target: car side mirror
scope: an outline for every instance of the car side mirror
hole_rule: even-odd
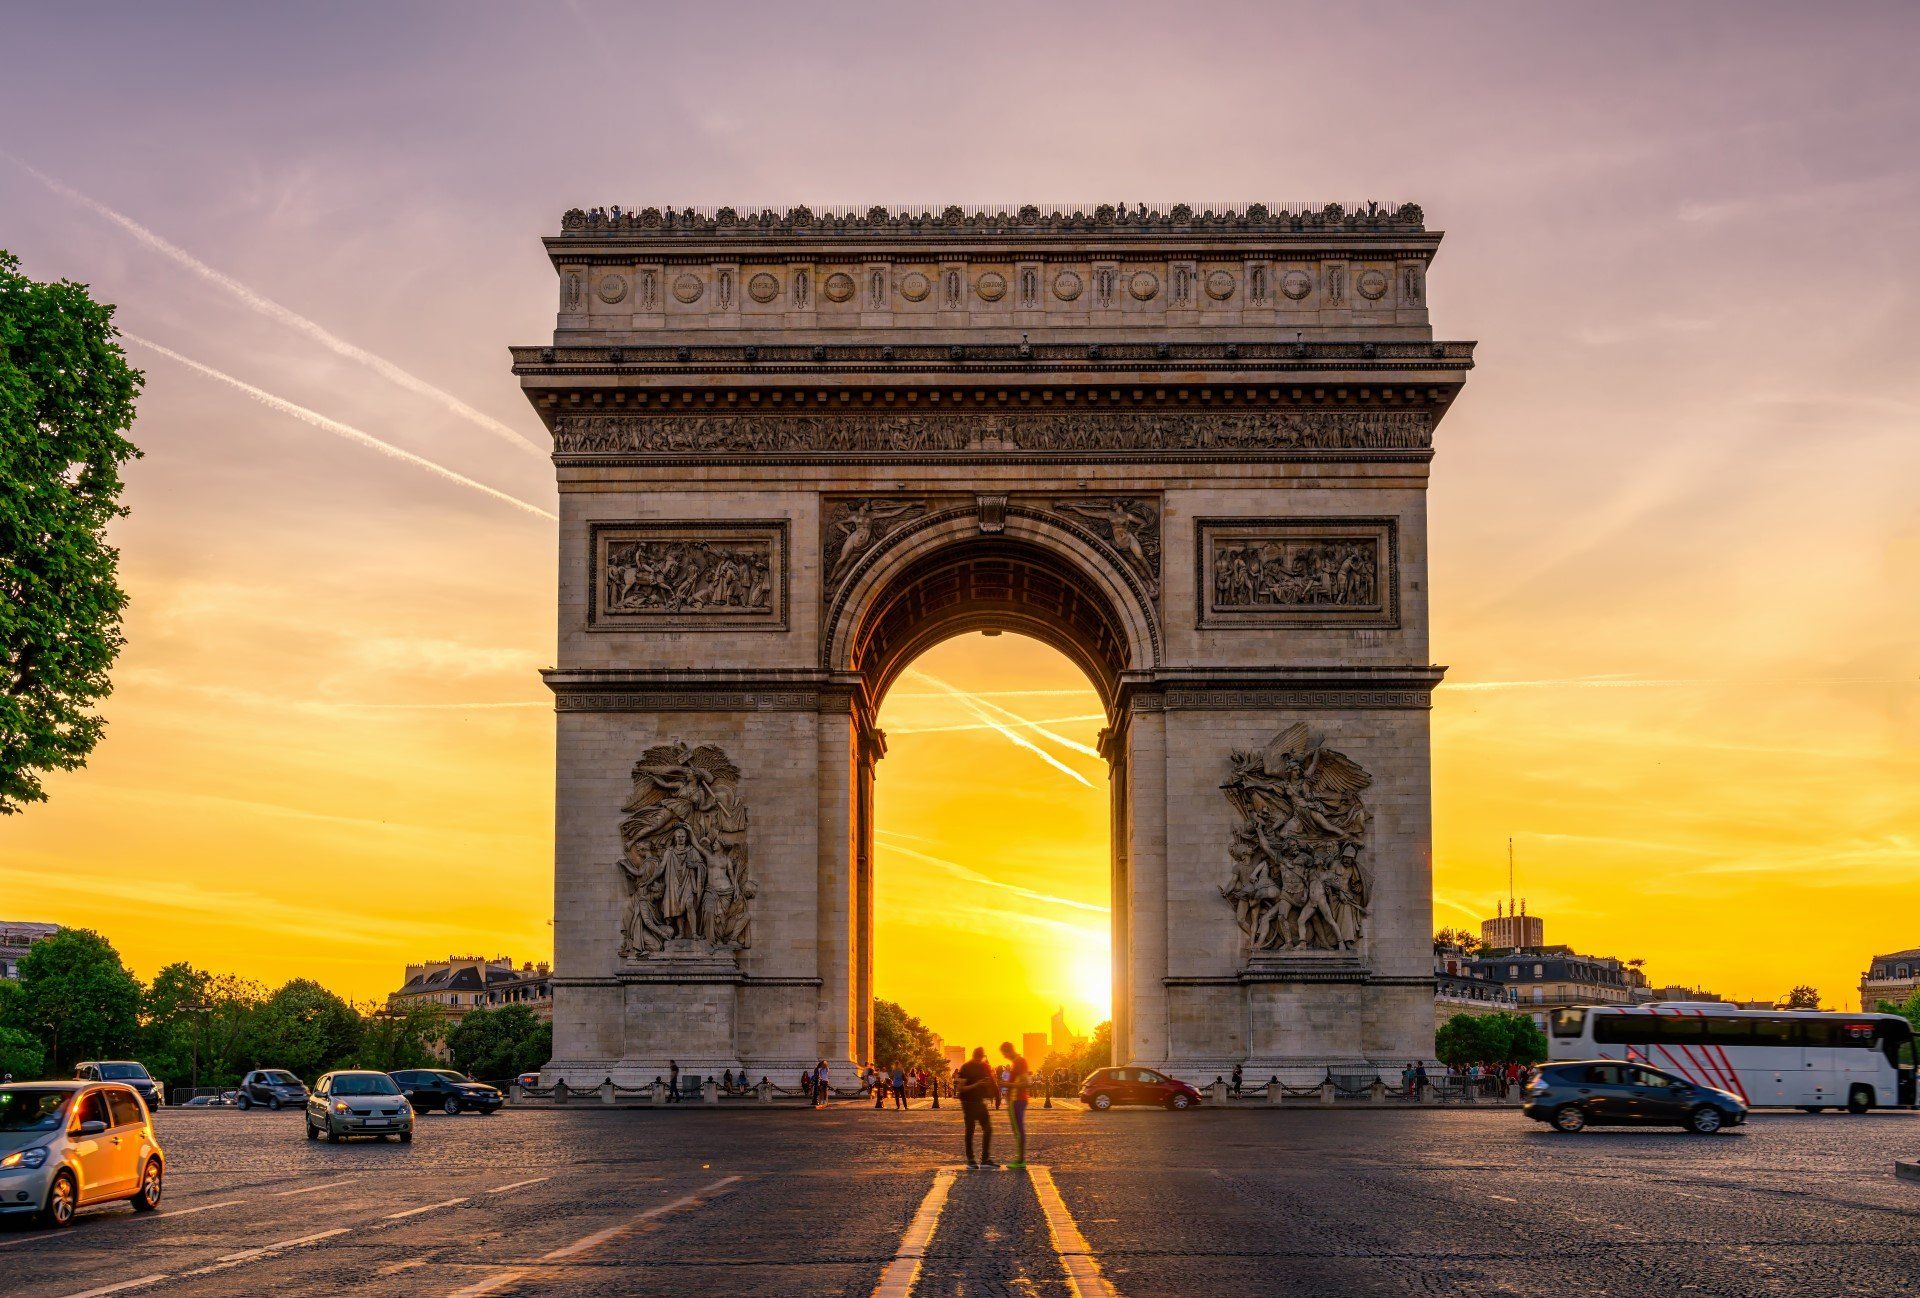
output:
[[[83,1136],[89,1136],[101,1134],[108,1130],[107,1124],[103,1121],[95,1119],[82,1121],[77,1132]]]

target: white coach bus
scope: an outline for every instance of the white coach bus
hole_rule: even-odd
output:
[[[1733,1092],[1752,1106],[1797,1107],[1812,1111],[1839,1106],[1860,1113],[1877,1106],[1916,1106],[1916,1042],[1912,1026],[1900,1015],[1748,1010],[1717,1003],[1671,1002],[1631,1007],[1608,1006],[1563,1008],[1552,1012],[1549,1023],[1549,1058],[1556,1061],[1608,1058],[1644,1062],[1680,1075],[1694,1083]]]

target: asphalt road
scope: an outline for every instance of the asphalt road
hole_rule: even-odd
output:
[[[820,1294],[919,1298],[1237,1295],[1911,1295],[1920,1276],[1920,1185],[1892,1177],[1892,1159],[1920,1154],[1920,1114],[1761,1115],[1740,1131],[1705,1138],[1665,1131],[1595,1130],[1573,1138],[1549,1133],[1511,1111],[1035,1111],[1030,1173],[960,1171],[957,1112],[882,1112],[851,1106],[824,1111],[510,1111],[492,1117],[422,1117],[415,1143],[309,1144],[298,1113],[163,1112],[159,1130],[172,1162],[163,1212],[142,1217],[121,1206],[86,1210],[66,1232],[0,1228],[0,1293],[31,1298],[209,1295],[652,1295],[790,1298]]]

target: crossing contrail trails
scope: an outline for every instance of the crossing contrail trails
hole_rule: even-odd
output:
[[[393,445],[363,431],[265,391],[233,376],[185,356],[162,345],[121,330],[120,336],[196,371],[233,387],[274,409],[328,432],[366,446],[388,456],[416,465],[448,480],[480,492],[527,512],[557,522],[556,515],[540,507],[468,477],[433,461]]]
[[[388,360],[335,335],[320,324],[268,298],[204,262],[133,219],[79,191],[10,154],[4,155],[56,194],[86,208],[123,229],[141,243],[240,299],[246,306],[301,333],[342,357],[361,363],[397,385],[427,399],[543,459],[550,453],[505,423],[474,408],[458,398]]]
[[[918,669],[912,669],[906,674],[917,680],[923,681],[942,691],[984,723],[1018,746],[1030,751],[1052,767],[1085,786],[1092,787],[1090,780],[1021,734],[1011,726],[995,717],[966,692]],[[1057,739],[1076,750],[1084,750],[1085,746],[1057,736],[1043,727],[1034,726],[1038,732]],[[1025,721],[1014,713],[1014,720]]]

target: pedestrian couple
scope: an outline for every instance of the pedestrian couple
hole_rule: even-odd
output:
[[[965,1146],[968,1168],[974,1169],[999,1167],[991,1158],[991,1108],[999,1099],[1002,1083],[989,1062],[984,1047],[976,1047],[971,1058],[956,1071],[954,1091],[961,1104],[965,1131]],[[1017,1053],[1010,1042],[1002,1042],[999,1050],[1008,1062],[1007,1099],[1009,1121],[1015,1144],[1014,1158],[1006,1165],[1014,1169],[1025,1169],[1026,1138],[1025,1119],[1028,1106],[1031,1080],[1027,1061]],[[975,1128],[980,1131],[980,1153],[977,1161],[974,1154]]]

